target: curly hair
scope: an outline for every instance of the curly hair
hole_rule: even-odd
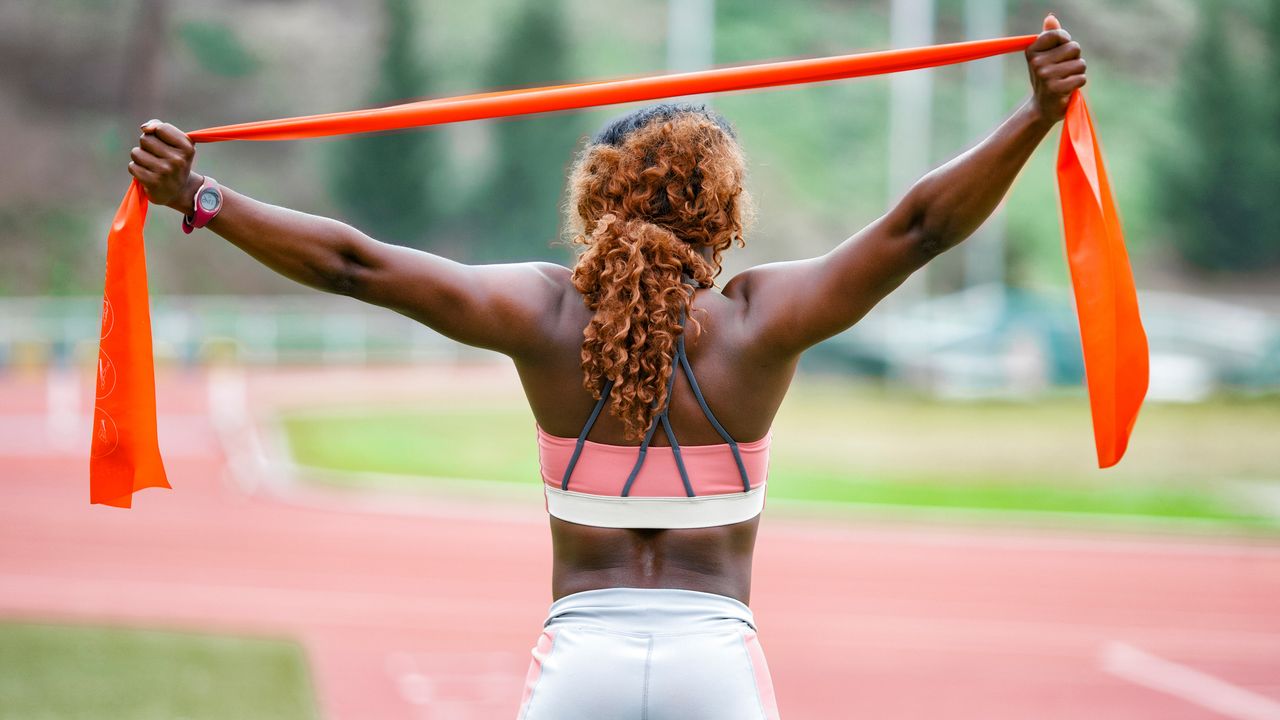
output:
[[[732,128],[721,117],[702,106],[663,104],[647,107],[611,122],[581,153],[570,174],[567,214],[573,244],[583,246],[573,271],[573,281],[594,316],[585,330],[581,353],[585,387],[598,399],[607,381],[613,381],[609,410],[623,422],[627,438],[641,438],[665,402],[682,317],[689,311],[694,289],[684,282],[687,275],[701,288],[710,288],[721,271],[721,254],[736,242],[740,247],[751,216],[750,199],[743,186],[745,162]],[[702,329],[696,319],[689,318],[697,333]]]

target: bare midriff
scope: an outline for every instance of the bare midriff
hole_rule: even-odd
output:
[[[550,518],[554,560],[552,586],[554,600],[581,591],[617,587],[684,589],[724,595],[749,604],[752,558],[759,522],[759,516],[740,523],[706,528],[678,529],[626,529],[593,527]]]

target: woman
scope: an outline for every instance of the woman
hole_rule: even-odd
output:
[[[404,247],[382,244],[339,222],[264,204],[192,173],[193,147],[179,129],[156,121],[147,124],[128,167],[153,202],[179,210],[188,229],[205,225],[272,269],[310,287],[351,296],[404,313],[458,341],[504,353],[514,360],[534,415],[554,548],[553,605],[532,657],[520,718],[776,718],[779,714],[749,608],[752,551],[764,497],[770,426],[804,349],[851,326],[914,271],[970,234],[988,217],[1036,146],[1064,115],[1069,95],[1086,83],[1080,49],[1050,15],[1040,36],[1026,52],[1034,96],[978,146],[922,178],[890,212],[821,257],[752,267],[716,289],[722,253],[742,239],[750,214],[742,154],[729,124],[704,108],[673,104],[644,108],[611,123],[581,153],[570,178],[569,222],[583,250],[572,269],[546,263],[469,266]]]

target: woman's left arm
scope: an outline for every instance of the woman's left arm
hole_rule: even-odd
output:
[[[725,294],[743,299],[746,321],[763,361],[791,361],[803,350],[851,326],[910,275],[940,253],[962,242],[992,213],[1029,157],[1054,125],[1063,118],[1071,94],[1085,84],[1085,64],[1079,47],[1051,15],[1045,22],[1045,30],[1025,52],[1034,96],[980,144],[921,178],[889,212],[821,257],[769,264],[748,269],[725,285]]]
[[[971,235],[991,215],[1028,159],[1054,125],[1063,118],[1071,95],[1086,84],[1085,63],[1078,45],[1051,15],[1045,31],[1026,52],[1033,96],[981,143],[921,178],[900,205],[923,243],[925,256],[932,256],[951,248]]]

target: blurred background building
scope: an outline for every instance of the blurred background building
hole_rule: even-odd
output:
[[[156,115],[185,128],[397,102],[414,98],[789,57],[951,41],[1035,30],[1046,3],[943,0],[847,3],[628,2],[624,8],[577,0],[483,0],[462,6],[413,0],[181,4],[160,0],[119,3],[67,0],[57,3],[9,3],[0,12],[0,136],[5,137],[6,170],[0,194],[0,366],[91,357],[105,233],[136,124]],[[1280,83],[1280,54],[1264,40],[1280,22],[1273,3],[1176,0],[1073,1],[1053,7],[1087,43],[1093,104],[1118,194],[1152,342],[1154,398],[1198,398],[1217,389],[1274,390],[1280,376],[1280,228],[1280,104],[1266,88]],[[197,166],[225,183],[270,202],[346,219],[374,236],[468,261],[572,260],[560,234],[565,169],[586,136],[621,108],[333,140],[201,147]],[[967,148],[1028,94],[1020,58],[1009,58],[883,78],[712,98],[738,127],[749,156],[760,218],[745,249],[730,254],[726,276],[750,264],[822,253],[884,211],[915,177]],[[934,263],[862,324],[811,354],[828,369],[892,379],[950,394],[1024,394],[1081,383],[1052,177],[1054,142],[1047,142],[1024,172],[1003,208],[966,246]],[[345,301],[320,301],[211,237],[183,237],[167,212],[155,212],[148,258],[156,300],[158,351],[164,360],[200,362],[214,344],[250,362],[325,360],[338,354],[371,362],[443,351],[441,339]]]

